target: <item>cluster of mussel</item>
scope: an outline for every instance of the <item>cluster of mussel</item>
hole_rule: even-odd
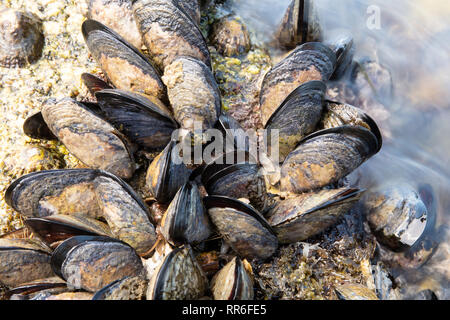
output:
[[[228,156],[237,159],[238,150],[217,152],[215,160],[197,167],[176,161],[177,141],[172,137],[175,130],[195,144],[203,143],[202,135],[195,131],[194,123],[201,122],[203,131],[218,127],[227,139],[231,129],[239,128],[239,124],[221,110],[221,98],[211,67],[208,46],[198,26],[200,15],[197,1],[170,0],[98,1],[92,0],[89,7],[90,18],[83,23],[82,31],[88,47],[110,84],[90,74],[83,74],[83,80],[98,102],[80,102],[72,99],[48,100],[39,112],[25,121],[23,130],[28,136],[38,139],[56,139],[89,168],[43,171],[28,174],[14,181],[6,191],[5,200],[23,217],[26,227],[36,236],[32,239],[0,239],[0,282],[9,288],[7,298],[26,299],[196,299],[209,295],[217,299],[252,299],[254,291],[250,261],[263,261],[273,256],[279,245],[308,239],[331,226],[360,199],[363,191],[343,186],[342,179],[381,149],[382,139],[376,124],[368,115],[353,106],[325,100],[326,83],[350,60],[352,40],[334,45],[310,42],[298,46],[265,75],[260,94],[262,120],[267,130],[278,130],[281,167],[280,178],[269,182],[258,161],[250,161],[250,154],[230,164],[225,161]],[[138,150],[160,152],[148,167],[146,185],[152,196],[166,210],[161,220],[156,220],[145,203],[125,181],[132,178],[136,169],[134,156]],[[222,252],[232,249],[221,269],[205,275],[209,265],[200,263],[199,254],[217,239],[223,243]],[[148,272],[148,260],[156,254],[162,242],[171,246],[157,267]],[[115,10],[128,18],[110,21],[101,14]],[[286,15],[296,7],[297,19],[304,18],[298,11],[298,1],[294,1]],[[137,37],[128,21],[134,21],[141,36]],[[136,47],[142,45],[141,40],[150,53],[146,56]],[[280,191],[279,195],[268,192],[270,184]],[[104,24],[114,24],[115,32]]]

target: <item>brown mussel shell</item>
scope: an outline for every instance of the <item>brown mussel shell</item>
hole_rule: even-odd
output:
[[[161,231],[165,239],[170,243],[176,246],[184,244],[195,244],[205,240],[212,234],[212,227],[202,201],[198,187],[195,182],[188,181],[177,193],[165,213],[161,221]]]
[[[146,177],[146,183],[152,196],[160,203],[169,203],[178,191],[189,179],[192,170],[188,169],[184,163],[176,161],[177,154],[176,141],[171,141],[161,153],[153,160],[148,169]]]
[[[84,84],[92,95],[95,95],[96,92],[106,89],[112,89],[112,87],[107,83],[98,77],[89,73],[84,73],[80,76]]]
[[[198,129],[205,130],[213,128],[217,120],[221,113],[221,98],[219,88],[211,71],[204,63],[197,59],[189,57],[177,57],[171,64],[166,67],[162,78],[167,88],[169,99],[173,109],[175,119],[180,124],[181,128],[193,133],[196,128],[195,123],[201,124]]]
[[[281,178],[280,183],[282,191],[297,193],[301,193],[324,187],[330,184],[338,182],[342,178],[348,175],[376,153],[379,149],[377,137],[370,131],[362,127],[344,126],[328,129],[318,131],[308,136],[301,141],[296,149],[290,153],[284,162],[281,168]]]
[[[335,53],[326,46],[320,43],[310,42],[302,45],[298,47],[284,59],[272,68],[265,76],[262,85],[260,95],[260,102],[263,125],[265,125],[273,113],[281,104],[292,91],[302,84],[312,80],[326,81],[330,78],[335,69],[336,59]]]
[[[270,135],[271,130],[278,130],[279,134],[279,159],[282,163],[288,155],[297,145],[303,138],[314,131],[321,118],[323,108],[323,104],[326,86],[322,81],[310,81],[300,86],[289,95],[267,121],[265,128]],[[271,143],[268,143],[268,151],[271,152]]]
[[[238,199],[243,198],[249,199],[250,203],[256,208],[261,210],[265,207],[266,193],[266,186],[264,178],[260,171],[260,166],[255,162],[250,162],[249,154],[246,153],[243,162],[235,161],[231,164],[227,164],[227,157],[232,153],[238,161],[237,152],[224,154],[214,161],[206,166],[203,170],[202,177],[202,182],[206,190],[209,195],[216,195],[225,196]]]
[[[186,11],[176,4],[180,1],[170,0],[133,0],[133,9],[135,17],[145,44],[149,51],[153,61],[158,68],[162,71],[169,65],[179,56],[190,56],[199,59],[209,68],[211,68],[210,54],[205,40],[197,24]]]
[[[17,67],[23,67],[30,63],[34,62],[41,56],[44,43],[44,37],[42,31],[42,23],[36,15],[26,12],[16,11],[9,8],[0,9],[0,66],[8,68]]]
[[[275,44],[283,48],[290,49],[294,48],[298,45],[306,42],[321,41],[322,39],[322,29],[316,12],[314,6],[314,0],[292,0],[292,1],[287,9],[283,18],[274,35]]]
[[[234,15],[229,15],[222,18],[216,22],[213,26],[212,32],[210,36],[211,41],[214,46],[221,55],[228,56],[230,57],[247,53],[251,47],[251,41],[248,29],[247,28],[240,18]]]
[[[278,240],[272,228],[260,213],[251,207],[236,199],[222,196],[209,196],[204,198],[204,202],[211,220],[216,227],[219,233],[223,238],[239,256],[244,258],[264,260],[272,256],[275,252],[278,246]]]
[[[54,272],[60,277],[66,281],[69,286],[91,292],[96,292],[110,283],[128,276],[137,276],[142,274],[143,270],[143,266],[140,258],[134,250],[128,245],[118,240],[107,237],[93,236],[76,236],[66,240],[57,247],[53,253],[51,259],[51,265]]]
[[[50,140],[56,140],[58,139],[52,132],[46,123],[43,117],[41,112],[39,112],[26,119],[23,126],[23,130],[25,134],[31,138],[35,139]]]
[[[127,0],[89,0],[87,18],[98,21],[115,31],[122,37],[136,48],[140,49],[143,44],[132,10],[131,1]]]
[[[280,201],[268,212],[267,219],[277,234],[280,243],[294,243],[299,241],[303,241],[322,232],[337,222],[340,217],[351,209],[360,199],[363,191],[357,189],[343,188],[341,189],[327,190],[327,189],[312,193],[306,193],[293,198]]]
[[[82,32],[89,50],[100,66],[106,76],[117,89],[132,91],[147,95],[156,97],[162,100],[166,99],[166,91],[159,74],[146,57],[137,49],[127,42],[112,30],[95,20],[86,20],[82,26]]]
[[[23,239],[0,239],[0,282],[9,287],[16,287],[24,283],[30,282],[39,279],[50,277],[54,275],[50,265],[50,249],[37,240]]]
[[[214,277],[211,282],[211,290],[215,300],[253,300],[254,295],[253,282],[251,277],[246,270],[242,261],[239,257],[236,257],[222,268]]]
[[[147,288],[147,281],[144,277],[140,276],[135,276],[133,277],[129,276],[122,279],[114,281],[103,288],[96,292],[92,299],[93,300],[143,300],[145,296]]]
[[[324,111],[321,122],[320,127],[324,129],[334,128],[339,127],[344,125],[359,126],[363,127],[371,131],[376,137],[378,141],[378,148],[377,152],[379,152],[382,146],[383,142],[382,136],[380,131],[375,121],[367,114],[360,109],[356,107],[346,104],[338,102],[330,101],[326,101]]]
[[[82,235],[92,235],[113,236],[108,226],[104,223],[82,214],[73,214],[71,215],[54,215],[42,218],[29,218],[25,220],[25,224],[50,247],[53,247],[52,244],[65,240],[73,236]]]
[[[49,278],[36,280],[29,283],[25,283],[8,291],[7,295],[10,297],[10,300],[31,300],[35,297],[41,295],[46,295],[59,293],[64,292],[69,290],[65,282],[58,277],[57,276]]]
[[[187,245],[183,247],[174,249],[171,253],[167,255],[161,264],[155,272],[149,283],[147,291],[147,300],[194,300],[203,297],[208,287],[208,281],[204,273],[195,258],[191,247]]]
[[[118,129],[132,142],[150,151],[161,151],[170,142],[172,133],[178,126],[178,125],[172,117],[170,111],[159,101],[155,98],[151,99],[134,93],[115,89],[109,89],[96,92],[95,96],[101,109],[104,113],[107,120]]]
[[[85,164],[91,168],[98,169],[103,169],[123,178],[128,179],[133,175],[135,168],[134,159],[129,149],[130,147],[129,143],[122,134],[111,125],[80,103],[72,99],[66,98],[57,102],[53,101],[47,101],[42,110],[42,115],[46,123],[54,135],[66,146],[69,151]]]

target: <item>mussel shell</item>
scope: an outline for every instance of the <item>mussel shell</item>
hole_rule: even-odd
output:
[[[89,73],[84,73],[80,76],[84,84],[88,89],[91,94],[93,95],[98,91],[100,91],[106,89],[112,89],[112,87],[107,83],[98,77],[93,75]]]
[[[182,10],[191,17],[191,18],[198,26],[200,23],[201,16],[199,0],[173,0],[174,4],[175,4]]]
[[[173,245],[190,244],[195,244],[207,239],[212,232],[212,227],[203,205],[199,190],[195,182],[189,181],[178,191],[165,213],[161,221],[161,231],[166,240]]]
[[[90,0],[88,7],[87,18],[98,21],[115,31],[135,47],[139,49],[142,47],[142,39],[139,33],[137,25],[131,7],[131,1],[127,0]]]
[[[55,103],[49,102],[43,105],[42,114],[44,119],[50,129],[68,149],[72,153],[85,164],[91,168],[98,169],[103,169],[113,173],[118,176],[128,179],[133,175],[135,168],[134,160],[129,147],[129,143],[122,134],[111,125],[92,112],[82,104],[72,99],[67,98]]]
[[[102,214],[97,202],[96,192],[93,183],[94,179],[103,172],[89,169],[72,169],[70,170],[53,170],[36,172],[23,176],[12,183],[7,189],[5,195],[5,202],[26,217],[42,217],[54,214],[86,213],[91,217],[96,218]]]
[[[208,288],[208,281],[200,266],[198,264],[195,258],[191,247],[188,245],[181,248],[177,248],[167,255],[164,260],[155,272],[149,283],[147,291],[147,300],[193,300],[201,298],[205,293]]]
[[[149,218],[150,215],[146,206],[136,193],[124,182],[113,176],[102,175],[96,178],[94,182],[98,197],[98,203],[102,209],[102,213],[115,237],[128,244],[135,249],[138,254],[142,255],[148,252],[156,242],[156,234],[155,229]]]
[[[324,112],[322,118],[320,126],[325,129],[334,128],[339,127],[344,125],[359,126],[363,127],[369,130],[376,136],[378,143],[378,148],[377,153],[381,149],[383,142],[382,136],[380,131],[376,123],[369,115],[358,108],[347,104],[327,100],[325,104]]]
[[[48,292],[44,292],[35,296],[30,300],[91,300],[93,296],[93,294],[88,292],[82,291],[76,291],[72,292],[66,292],[54,294]]]
[[[392,250],[398,252],[407,250],[414,246],[423,237],[427,227],[432,223],[432,218],[433,212],[428,212],[428,208],[421,198],[421,195],[408,183],[400,182],[382,185],[368,193],[364,201],[364,205],[366,212],[367,220],[372,231],[376,236],[378,241]]]
[[[114,281],[103,288],[96,292],[92,299],[93,300],[142,300],[145,296],[147,288],[147,281],[145,278],[138,276],[133,277],[129,276],[122,279]]]
[[[333,74],[331,78],[334,79],[340,79],[347,71],[352,64],[355,51],[355,48],[353,44],[353,37],[351,33],[347,31],[337,30],[327,37],[331,40],[325,41],[325,44],[331,48],[335,53],[337,58],[336,65],[336,69]]]
[[[166,66],[172,63],[174,59],[180,56],[190,56],[199,59],[211,69],[210,54],[205,40],[197,24],[186,11],[177,5],[177,1],[173,0],[133,0],[133,10],[137,23],[145,44],[149,51],[153,61],[162,72]]]
[[[191,173],[191,170],[187,168],[184,163],[177,163],[174,158],[177,156],[174,152],[178,148],[175,148],[176,144],[176,141],[171,141],[163,151],[153,160],[148,169],[146,178],[147,186],[152,196],[160,203],[169,203],[183,184],[187,182]]]
[[[251,48],[251,41],[249,32],[245,24],[241,20],[240,18],[234,15],[230,15],[222,18],[214,23],[212,32],[210,36],[210,40],[220,54],[227,57],[241,55],[247,53]]]
[[[9,287],[16,287],[24,283],[30,282],[34,280],[41,279],[53,276],[53,273],[50,264],[50,250],[38,242],[33,240],[17,239],[0,239],[0,283],[2,283]]]
[[[321,41],[322,37],[322,30],[316,13],[313,6],[314,1],[310,0],[292,0],[292,1],[287,9],[283,18],[274,35],[275,40],[277,45],[287,49],[291,49],[300,44],[313,41]]]
[[[127,42],[116,33],[96,20],[86,20],[82,26],[83,35],[91,53],[100,65],[104,73],[115,87],[119,89],[137,92],[151,96],[155,96],[159,99],[165,99],[166,95],[164,86],[157,71],[146,57],[137,49]]]
[[[216,274],[212,280],[211,285],[211,290],[215,300],[253,300],[254,292],[252,279],[245,268],[242,261],[239,257],[235,257]]]
[[[150,151],[161,151],[170,141],[172,133],[178,126],[173,119],[169,110],[159,101],[155,98],[152,100],[140,95],[115,89],[117,90],[104,90],[96,92],[95,96],[108,121],[126,135],[129,140]]]
[[[332,190],[323,190],[313,193],[308,193],[300,195],[294,198],[287,199],[279,202],[268,212],[267,218],[277,234],[280,243],[294,243],[299,241],[303,241],[325,230],[337,222],[340,217],[351,209],[360,199],[363,191],[356,189],[343,188]]]
[[[265,128],[269,132],[274,129],[279,131],[279,159],[281,163],[303,138],[314,131],[321,118],[326,85],[321,81],[310,81],[300,86],[289,95],[267,121]],[[268,151],[271,152],[271,143],[268,143]]]
[[[0,8],[0,66],[8,68],[17,67],[23,67],[30,63],[34,62],[41,56],[44,43],[44,36],[42,30],[42,23],[38,17],[31,13],[18,11],[8,8]]]
[[[211,220],[224,239],[238,255],[244,258],[264,260],[272,256],[275,252],[278,246],[277,238],[272,228],[262,215],[253,208],[238,200],[232,198],[221,196],[209,196],[204,198],[204,202]]]
[[[23,126],[23,130],[26,135],[34,139],[53,140],[59,139],[54,135],[45,122],[41,112],[39,112],[26,119]]]
[[[219,88],[211,71],[201,60],[185,56],[174,59],[172,63],[165,68],[164,76],[162,78],[167,87],[169,99],[173,109],[175,118],[182,128],[193,133],[195,128],[195,122],[201,123],[200,129],[205,130],[212,129],[221,113],[221,98]]]
[[[13,300],[28,300],[32,299],[35,295],[46,293],[44,294],[58,293],[63,292],[68,290],[65,282],[58,277],[51,277],[53,278],[41,279],[37,280],[30,283],[23,284],[8,291],[7,295]]]
[[[259,209],[263,209],[265,204],[266,188],[264,178],[260,172],[260,166],[255,162],[250,162],[246,159],[242,163],[236,162],[232,164],[226,164],[228,154],[223,155],[205,167],[202,174],[202,182],[206,189],[209,195],[216,195],[225,196],[238,199],[243,198],[249,199],[252,205]]]
[[[112,233],[107,225],[97,220],[93,219],[81,214],[75,214],[71,215],[55,215],[42,218],[29,218],[25,220],[25,224],[49,246],[54,243],[78,235],[95,235],[112,236]]]
[[[237,120],[228,114],[226,112],[222,111],[214,127],[222,132],[223,137],[224,149],[223,147],[225,153],[241,150],[249,152],[250,148],[250,143],[248,135],[246,135],[242,127]]]
[[[295,150],[291,152],[284,162],[281,168],[281,178],[280,182],[282,190],[294,193],[301,193],[326,186],[330,184],[335,183],[350,173],[372,156],[379,150],[378,141],[375,135],[370,131],[361,127],[342,126],[335,128],[327,129],[315,132],[303,139]]]
[[[59,245],[52,254],[51,261],[52,268],[56,274],[66,281],[69,286],[86,290],[90,292],[95,292],[112,282],[123,278],[127,276],[137,276],[142,274],[143,270],[143,266],[141,260],[135,251],[128,245],[118,240],[107,237],[93,236],[77,236],[68,239]]]
[[[336,60],[335,54],[331,49],[320,43],[310,42],[297,47],[294,51],[272,68],[265,76],[262,85],[260,95],[260,102],[263,125],[265,125],[275,110],[286,98],[292,91],[305,82],[316,80],[323,81],[327,81],[331,76],[335,68]]]

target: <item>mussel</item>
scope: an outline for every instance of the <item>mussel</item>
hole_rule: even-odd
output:
[[[2,8],[0,11],[0,66],[8,68],[17,67],[22,67],[37,60],[41,55],[44,44],[44,36],[42,30],[42,23],[37,16],[28,12],[17,11],[9,8]]]
[[[351,209],[360,199],[363,191],[357,189],[345,188],[329,190],[327,189],[312,193],[307,193],[291,198],[277,202],[267,215],[268,221],[275,231],[279,239],[280,243],[294,243],[299,241],[303,241],[325,230],[337,222],[340,217]]]
[[[214,277],[211,282],[211,290],[215,300],[253,300],[254,293],[253,282],[251,276],[246,269],[243,261],[238,257],[236,257],[221,269]]]
[[[130,44],[115,32],[99,22],[94,20],[86,20],[82,26],[82,30],[87,46],[105,74],[114,86],[118,89],[132,91],[147,95],[156,97],[162,100],[166,99],[166,91],[159,74],[148,59],[137,49]]]
[[[176,158],[180,156],[175,153],[179,151],[176,147],[177,145],[176,141],[171,141],[161,153],[153,160],[148,169],[146,179],[147,187],[149,188],[150,192],[157,201],[161,203],[169,203],[178,191],[181,186],[188,181],[191,172],[181,160]]]
[[[66,283],[57,276],[49,278],[36,280],[29,283],[25,283],[8,291],[7,296],[12,300],[27,300],[38,299],[43,296],[49,296],[47,295],[57,294],[68,291]]]
[[[219,89],[213,74],[207,66],[201,61],[195,58],[184,56],[173,59],[173,62],[166,67],[162,78],[167,88],[169,99],[172,106],[175,118],[182,128],[193,134],[195,129],[205,130],[213,128],[221,112],[221,99]]]
[[[313,0],[292,0],[292,1],[287,9],[283,18],[274,35],[275,44],[283,48],[290,49],[294,48],[298,45],[306,42],[321,41],[323,31],[315,9]]]
[[[16,287],[21,284],[53,276],[53,272],[50,263],[50,249],[40,242],[36,240],[26,239],[0,239],[0,283],[2,283],[9,287]]]
[[[175,249],[169,254],[165,258],[154,273],[149,283],[147,291],[147,300],[192,300],[202,298],[208,288],[208,281],[200,266],[198,264],[195,258],[191,247],[188,245],[183,247]]]
[[[145,296],[147,288],[147,281],[145,277],[139,276],[128,276],[124,278],[114,281],[98,291],[95,294],[92,298],[92,300],[142,300]]]
[[[229,15],[222,18],[215,23],[210,37],[212,43],[220,54],[227,56],[234,56],[247,53],[251,47],[251,39],[247,28],[240,18],[234,15]]]
[[[236,199],[222,196],[209,196],[204,198],[204,202],[211,220],[226,243],[228,243],[235,252],[243,258],[264,260],[272,256],[275,252],[278,246],[278,240],[272,228],[260,213],[250,206]]]
[[[112,87],[107,83],[103,80],[96,76],[89,73],[84,73],[80,76],[84,84],[88,89],[91,94],[93,95],[98,91],[100,91],[106,89],[112,89]]]
[[[301,141],[296,149],[290,153],[284,162],[281,168],[281,177],[280,184],[282,190],[294,193],[301,193],[315,189],[321,188],[333,183],[337,182],[360,166],[365,161],[378,152],[379,148],[378,140],[372,132],[362,127],[345,126],[328,129],[318,131],[308,136]]]
[[[98,21],[114,30],[135,47],[139,49],[141,48],[143,44],[132,10],[131,1],[127,0],[89,0],[87,18]]]
[[[212,227],[202,201],[196,182],[187,181],[177,193],[166,211],[161,221],[161,231],[166,240],[173,245],[190,244],[195,244],[205,240],[209,237],[212,232]]]
[[[134,250],[128,245],[118,240],[107,237],[93,236],[76,236],[66,240],[57,247],[53,253],[51,259],[51,265],[54,272],[60,277],[66,281],[69,286],[78,289],[82,289],[92,292],[96,292],[110,283],[128,276],[137,276],[143,274],[143,266],[140,258]]]
[[[193,21],[198,25],[200,24],[201,14],[200,9],[200,5],[199,0],[173,0],[175,4],[189,16],[190,16]]]
[[[323,107],[324,97],[326,89],[326,85],[321,81],[310,81],[296,88],[282,103],[278,108],[270,117],[267,121],[265,128],[269,133],[273,130],[278,130],[279,134],[279,159],[282,163],[288,155],[304,137],[313,132],[316,128],[321,118]],[[271,152],[271,143],[268,143],[268,151]]]
[[[265,76],[261,87],[260,98],[261,112],[263,125],[266,125],[268,120],[276,109],[286,98],[290,93],[300,85],[306,82],[315,80],[326,81],[330,78],[335,69],[336,59],[335,53],[328,47],[320,43],[310,42],[302,45],[298,47],[284,59],[272,68]]]
[[[96,169],[103,169],[126,179],[131,178],[135,169],[134,159],[132,154],[130,142],[115,128],[92,111],[85,105],[69,98],[67,98],[57,101],[50,99],[43,105],[41,113],[45,124],[38,125],[36,121],[40,121],[40,117],[36,115],[31,116],[33,120],[26,121],[25,126],[25,132],[31,132],[31,135],[36,137],[43,133],[47,135],[47,131],[43,129],[47,125],[50,131],[66,146],[68,150],[89,167]],[[36,128],[40,132],[33,132]]]
[[[185,1],[177,0],[133,0],[133,10],[139,29],[144,41],[145,45],[149,49],[152,60],[158,68],[162,71],[169,65],[179,56],[190,56],[199,59],[209,68],[211,68],[210,55],[206,42],[196,22],[192,18],[179,4]]]
[[[95,95],[99,105],[109,123],[110,123],[120,130],[131,142],[135,143],[141,147],[151,151],[161,151],[170,141],[172,133],[178,126],[167,107],[160,101],[156,98],[147,98],[141,95],[116,89],[108,89],[95,92]]]

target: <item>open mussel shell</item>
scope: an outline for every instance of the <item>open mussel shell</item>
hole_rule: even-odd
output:
[[[153,160],[148,169],[146,179],[147,186],[152,196],[160,203],[169,203],[178,191],[188,180],[192,170],[188,169],[182,161],[182,158],[177,159],[178,155],[176,153],[178,149],[175,141],[171,141],[161,153]]]
[[[92,299],[93,300],[142,300],[145,296],[147,288],[147,281],[144,277],[140,276],[128,276],[122,279],[114,281],[103,288],[96,292]]]
[[[262,215],[250,206],[238,200],[232,198],[221,196],[209,196],[204,198],[204,202],[211,220],[216,227],[219,233],[223,238],[239,256],[244,258],[264,260],[272,256],[275,252],[278,246],[278,240],[272,228]]]
[[[211,71],[203,62],[195,58],[184,56],[177,58],[169,65],[165,68],[163,80],[167,88],[169,99],[172,106],[175,118],[182,128],[191,133],[196,129],[207,130],[213,128],[221,112],[221,98],[219,88]]]
[[[100,91],[95,94],[100,107],[104,113],[109,122],[117,128],[132,142],[148,150],[155,151],[161,151],[170,141],[172,133],[178,126],[172,117],[170,112],[164,104],[156,98],[147,98],[138,94],[115,89],[109,89]]]
[[[82,31],[87,45],[94,58],[99,64],[104,73],[114,86],[119,89],[137,92],[158,98],[164,100],[166,96],[165,88],[156,69],[152,65],[148,59],[137,49],[128,43],[115,32],[99,22],[94,20],[86,20],[82,26]]]
[[[422,195],[413,187],[408,183],[401,182],[397,183],[389,183],[382,185],[368,193],[364,200],[364,205],[368,222],[378,241],[392,250],[398,252],[410,249],[424,237],[427,229],[434,228],[433,224],[433,210],[429,211],[427,206],[422,199]]]
[[[211,290],[215,300],[253,300],[254,293],[253,282],[251,277],[248,273],[242,261],[239,257],[235,257],[216,274],[212,280],[211,285]]]
[[[341,216],[346,213],[358,202],[362,195],[363,191],[357,189],[345,188],[328,190],[327,189],[312,193],[306,193],[295,197],[280,201],[268,212],[267,217],[268,221],[276,232],[280,243],[293,243],[305,240],[320,233],[336,223]]]
[[[189,181],[178,191],[165,213],[161,221],[161,231],[165,239],[170,243],[174,245],[188,244],[195,244],[207,239],[212,232],[212,227],[202,201],[198,187],[195,182]]]
[[[113,236],[109,228],[106,224],[82,214],[74,214],[70,215],[55,215],[42,218],[29,218],[25,220],[25,224],[47,244],[48,246],[53,247],[54,244],[76,235],[94,235]]]
[[[191,247],[187,245],[183,247],[174,249],[170,254],[168,254],[154,273],[149,283],[146,296],[147,300],[193,300],[198,299],[204,296],[208,287],[208,281],[204,273],[195,258]]]
[[[24,239],[0,239],[0,283],[2,283],[9,287],[16,287],[24,283],[30,282],[39,279],[50,277],[54,276],[50,263],[50,249],[40,242],[36,240]]]
[[[41,56],[44,43],[44,36],[42,30],[42,23],[38,17],[32,13],[19,11],[9,8],[0,8],[0,66],[8,68],[19,67],[23,67],[30,63],[34,62]]]
[[[56,140],[58,139],[52,132],[49,128],[44,120],[41,112],[39,112],[26,119],[23,126],[23,130],[26,135],[34,139],[52,140]]]
[[[54,170],[35,172],[21,177],[13,182],[7,189],[5,195],[5,202],[24,217],[43,217],[51,215],[62,214],[85,213],[94,218],[99,218],[102,214],[97,202],[97,197],[93,181],[102,171],[88,169],[72,169],[68,170]]]
[[[298,47],[290,54],[271,69],[265,76],[262,85],[260,95],[260,102],[263,125],[265,125],[273,113],[281,104],[292,91],[305,82],[316,80],[321,81],[327,81],[331,76],[335,68],[336,60],[336,55],[331,49],[321,43],[309,42]]]
[[[284,162],[281,168],[281,177],[280,184],[283,191],[295,193],[301,193],[324,187],[330,184],[338,182],[342,178],[348,175],[376,153],[379,149],[377,137],[370,131],[362,127],[344,126],[328,129],[318,131],[308,136],[301,141],[296,149],[290,153]]]
[[[25,283],[8,291],[7,295],[9,296],[11,300],[30,300],[39,295],[46,295],[55,294],[63,292],[68,291],[66,283],[58,277],[50,277],[52,278],[40,279],[36,280],[29,283]]]
[[[42,113],[43,118],[54,135],[66,146],[69,151],[90,168],[106,170],[120,177],[128,179],[133,175],[135,168],[134,158],[129,149],[130,145],[124,136],[109,123],[105,121],[82,104],[72,99],[67,98],[59,101],[49,101],[43,106]]]
[[[294,48],[298,45],[307,42],[318,41],[322,41],[322,29],[315,9],[313,0],[292,0],[292,1],[286,11],[285,14],[274,35],[274,40],[275,44],[283,48],[290,49]]]
[[[241,162],[237,161],[239,158],[238,152],[224,154],[205,167],[202,174],[202,182],[206,189],[209,195],[216,195],[225,196],[238,199],[243,198],[249,199],[250,203],[258,209],[263,209],[266,201],[266,187],[264,178],[260,171],[260,167],[255,161],[251,161],[249,153],[245,153]],[[228,158],[231,155],[235,156],[233,158]],[[229,162],[230,159],[234,160]]]
[[[323,104],[326,87],[325,83],[321,81],[310,81],[296,88],[283,102],[267,121],[265,128],[270,135],[271,130],[278,130],[279,136],[279,159],[282,163],[288,155],[297,145],[303,138],[314,131],[321,118],[323,108]],[[267,144],[269,153],[272,151],[272,142]]]
[[[93,95],[98,91],[100,91],[106,89],[112,89],[112,87],[107,83],[98,77],[89,73],[84,73],[80,76],[84,84],[88,89],[91,94]]]
[[[117,0],[88,0],[89,2],[87,16],[88,19],[92,19],[100,22],[115,31],[135,47],[139,49],[142,47],[142,39],[139,33],[138,29],[132,10],[131,1]]]
[[[78,289],[82,289],[92,292],[96,292],[110,283],[128,276],[137,276],[142,274],[143,270],[143,266],[140,258],[132,247],[118,240],[107,237],[93,236],[76,236],[66,240],[57,247],[53,253],[51,259],[51,264],[52,268],[56,274],[66,281],[68,285]]]
[[[117,177],[107,173],[98,176],[94,181],[95,188],[97,193],[97,198],[99,205],[102,210],[102,215],[107,222],[114,236],[133,247],[139,255],[144,255],[152,248],[156,241],[156,235],[155,228],[149,218],[150,214],[145,204],[130,186]]]
[[[325,106],[320,125],[321,128],[325,129],[334,128],[346,125],[355,126],[359,126],[365,128],[369,130],[376,136],[378,143],[378,148],[377,152],[381,149],[383,142],[382,136],[380,131],[376,123],[370,116],[360,109],[356,107],[346,104],[338,102],[331,101],[327,100]]]
[[[145,44],[149,50],[152,60],[162,72],[166,66],[172,63],[174,59],[180,56],[190,56],[199,59],[211,69],[210,54],[205,40],[197,24],[191,17],[182,7],[178,5],[176,0],[133,0],[133,9],[136,20]]]

